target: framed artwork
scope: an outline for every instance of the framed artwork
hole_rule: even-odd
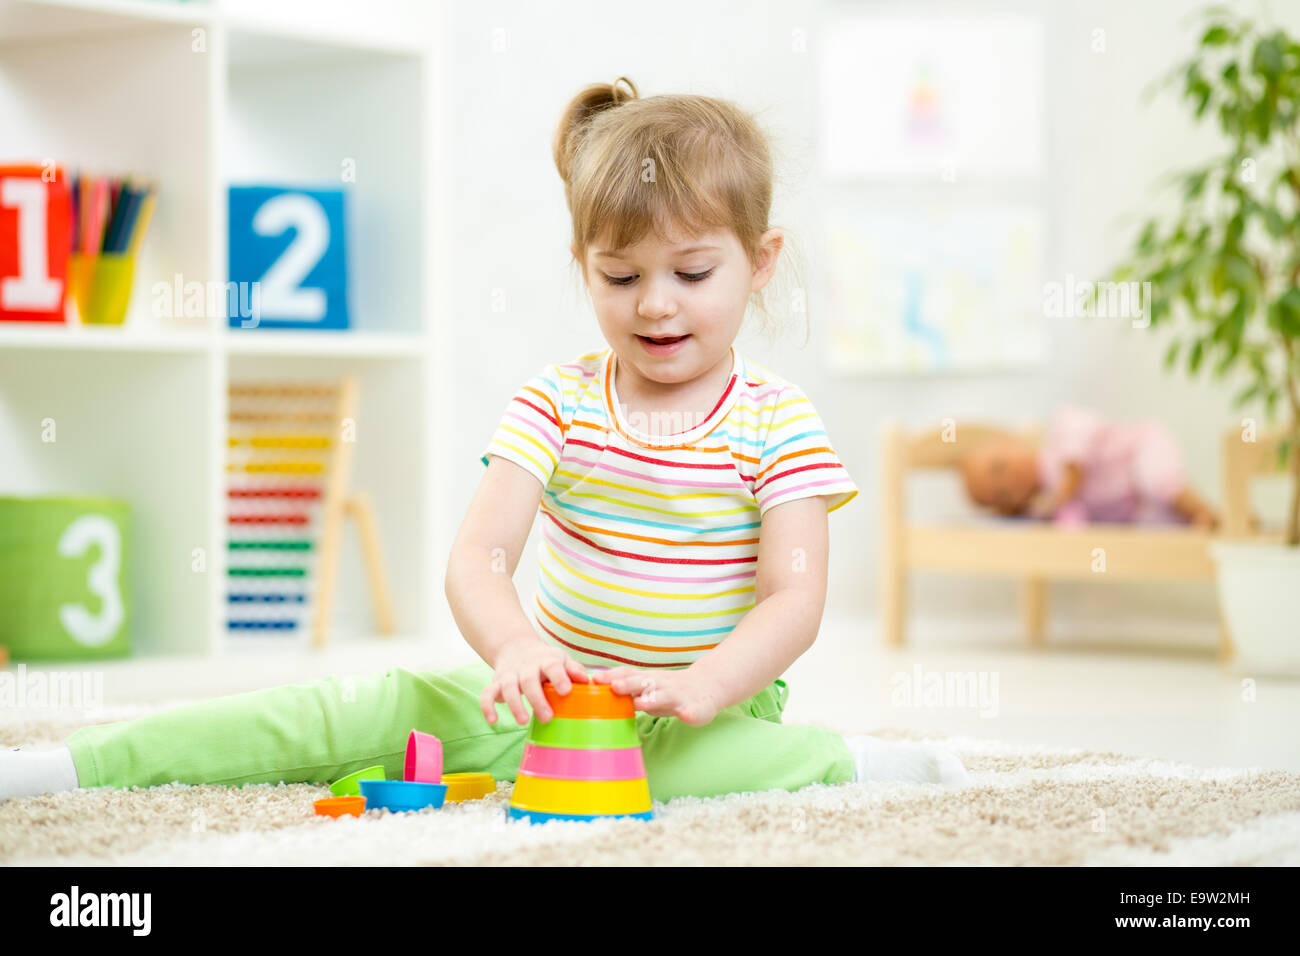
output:
[[[1044,165],[1044,41],[1042,24],[1034,17],[1009,15],[933,17],[891,15],[844,11],[827,31],[820,59],[820,160],[825,178],[884,177],[936,181],[949,169],[958,177],[1011,178],[1040,175]]]
[[[1042,299],[1046,229],[1045,189],[1044,27],[1036,16],[1009,13],[969,14],[956,7],[951,18],[837,8],[819,60],[820,101],[819,162],[825,196],[826,277],[831,307],[828,364],[837,371],[859,373],[936,372],[995,369],[1032,364],[1045,357],[1046,345]]]
[[[832,368],[840,372],[963,371],[1031,364],[1045,357],[1045,323],[1042,304],[1043,217],[1036,207],[998,204],[885,206],[863,203],[837,206],[826,221],[830,312],[829,359]]]

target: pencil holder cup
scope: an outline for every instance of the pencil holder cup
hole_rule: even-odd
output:
[[[117,253],[102,253],[95,255],[74,252],[69,259],[69,286],[77,305],[82,323],[88,325],[120,325],[124,323],[131,295],[135,264],[135,258],[129,254]]]
[[[651,799],[631,697],[615,694],[609,684],[574,683],[570,693],[561,697],[548,681],[541,686],[554,715],[546,724],[532,718],[507,816],[539,824],[554,819],[587,821],[612,817],[653,818]]]

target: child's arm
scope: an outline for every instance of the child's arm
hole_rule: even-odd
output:
[[[828,518],[826,497],[807,497],[780,504],[768,510],[762,519],[755,584],[755,606],[746,613],[724,640],[688,668],[713,694],[719,710],[750,698],[782,675],[815,641],[824,609],[828,561]]]
[[[540,639],[523,610],[512,578],[536,515],[543,488],[535,476],[514,463],[492,455],[450,551],[444,587],[455,621],[468,643],[495,670],[494,681],[484,690],[484,713],[489,722],[495,722],[496,713],[489,701],[503,699],[521,725],[529,719],[519,696],[525,694],[541,720],[551,716],[540,686],[542,679],[550,679],[561,694],[569,691],[569,679],[587,680],[584,668],[565,653]]]

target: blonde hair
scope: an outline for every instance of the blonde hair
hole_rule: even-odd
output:
[[[591,84],[576,95],[566,107],[554,135],[553,152],[571,216],[575,258],[586,277],[586,254],[591,245],[605,238],[617,250],[634,244],[649,234],[665,242],[674,228],[695,235],[715,229],[731,230],[754,266],[761,252],[761,237],[769,228],[774,176],[768,138],[753,117],[728,101],[700,95],[663,95],[641,98],[633,81],[621,76],[613,84]],[[753,295],[756,305],[770,318],[761,290]]]

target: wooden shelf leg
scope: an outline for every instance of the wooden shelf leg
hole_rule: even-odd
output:
[[[884,568],[882,572],[879,598],[882,633],[886,646],[901,648],[905,643],[906,579],[900,568],[896,566]]]
[[[880,558],[879,607],[883,641],[887,647],[901,648],[905,641],[906,591],[907,584],[904,533],[905,502],[904,497],[904,436],[897,426],[887,425],[882,436],[880,507],[882,532]]]
[[[327,644],[337,581],[337,570],[342,519],[346,503],[346,489],[349,485],[353,443],[341,441],[339,437],[343,422],[356,415],[358,388],[357,380],[352,376],[346,376],[340,382],[333,441],[333,450],[322,503],[322,528],[313,638],[314,647],[323,647]]]
[[[395,632],[394,615],[390,590],[383,562],[372,504],[369,494],[365,492],[357,492],[347,501],[347,511],[355,520],[362,547],[367,569],[377,630],[382,634],[391,635]]]
[[[1028,577],[1021,581],[1021,612],[1024,630],[1030,646],[1040,648],[1045,647],[1045,630],[1047,583],[1045,579],[1038,577]]]
[[[1219,637],[1218,660],[1221,665],[1229,665],[1235,655],[1235,648],[1230,629],[1220,608],[1219,623]]]

